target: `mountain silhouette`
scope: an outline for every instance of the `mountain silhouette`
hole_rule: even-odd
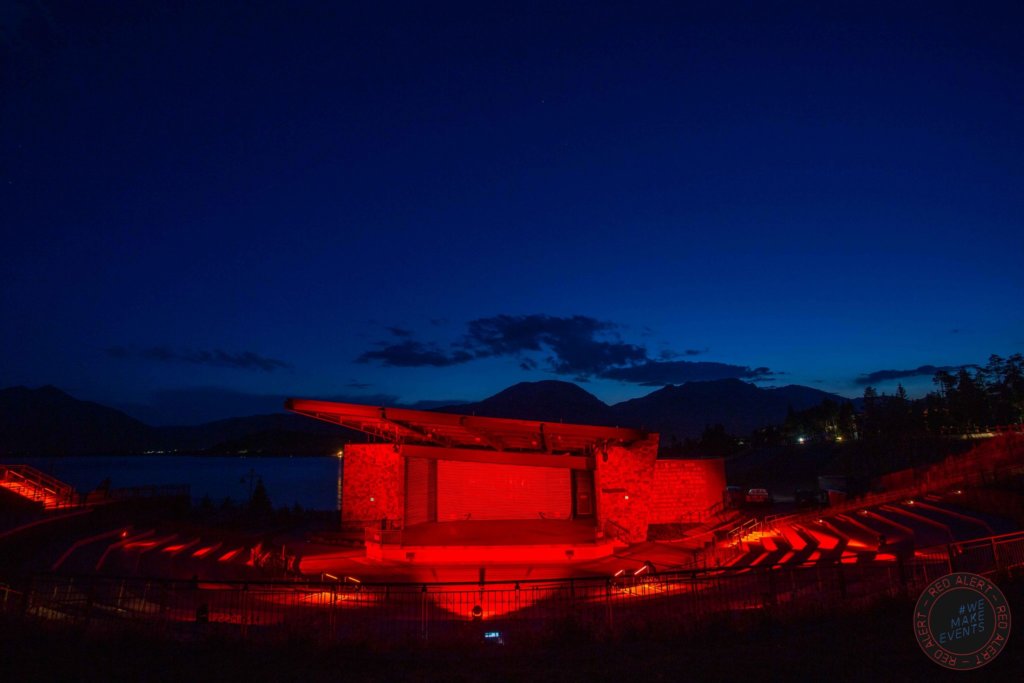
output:
[[[361,434],[298,415],[286,413],[240,417],[191,426],[151,427],[117,410],[92,402],[78,400],[53,386],[38,388],[14,387],[0,390],[0,457],[56,455],[119,454],[159,451],[191,453],[333,454],[344,442],[363,440]],[[644,396],[609,406],[574,383],[553,380],[519,383],[481,401],[436,408],[438,412],[542,421],[640,428],[661,434],[664,439],[698,438],[707,426],[722,424],[730,434],[743,435],[763,426],[782,423],[790,409],[798,411],[820,404],[826,398],[840,403],[849,399],[800,385],[764,389],[737,379],[669,385]]]
[[[112,454],[137,452],[147,449],[153,442],[153,433],[150,427],[119,411],[96,403],[78,400],[53,386],[46,386],[36,389],[19,386],[0,390],[0,453],[7,455],[27,455]]]
[[[730,434],[744,435],[764,426],[783,423],[790,409],[798,411],[818,405],[826,398],[840,403],[849,399],[805,386],[794,385],[778,388],[761,388],[734,378],[713,381],[691,382],[676,386],[670,385],[644,396],[614,405],[612,409],[621,424],[658,432],[665,438],[698,438],[707,426],[722,424]]]
[[[613,426],[616,419],[612,409],[598,398],[573,383],[553,380],[518,383],[482,401],[435,408],[437,412],[541,421]]]
[[[726,379],[665,386],[645,396],[609,406],[573,383],[558,381],[522,382],[479,402],[439,408],[442,412],[545,421],[556,421],[611,426],[632,427],[660,433],[663,438],[698,438],[707,426],[721,423],[730,434],[743,435],[764,426],[783,422],[790,408],[799,411],[819,404],[826,398],[840,403],[849,399],[813,388],[797,385],[764,389],[737,379]]]

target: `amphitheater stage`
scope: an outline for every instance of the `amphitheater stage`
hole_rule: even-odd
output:
[[[592,520],[467,520],[460,521],[419,524],[402,530],[368,534],[365,553],[369,559],[406,561],[413,563],[458,564],[546,562],[551,563],[598,559],[611,555],[617,547],[615,543],[599,534]]]

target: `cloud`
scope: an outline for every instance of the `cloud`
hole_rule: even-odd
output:
[[[661,350],[658,355],[658,359],[662,361],[669,361],[684,357],[690,357],[706,353],[710,350],[706,348],[704,349],[685,349],[684,351],[680,352],[668,349]]]
[[[547,360],[555,374],[582,376],[586,377],[601,374],[606,368],[642,362],[648,358],[646,348],[614,340],[601,339],[617,329],[617,325],[584,316],[558,317],[542,315],[508,316],[508,314],[471,321],[468,326],[468,334],[463,344],[478,357],[495,356],[519,356],[524,353],[546,351],[552,354]]]
[[[691,381],[706,381],[726,379],[741,379],[751,381],[770,379],[775,374],[766,367],[751,368],[744,366],[714,362],[674,361],[648,361],[640,364],[618,368],[609,368],[600,375],[604,378],[634,383],[644,386],[662,386],[668,384],[679,384]]]
[[[397,337],[404,338],[410,338],[413,336],[413,332],[408,329],[395,326],[391,326],[386,329],[393,335]]]
[[[292,369],[292,365],[285,361],[261,355],[251,351],[229,352],[218,349],[214,350],[184,350],[178,351],[162,346],[133,350],[120,346],[113,346],[106,350],[107,356],[121,360],[136,359],[170,363],[183,363],[257,371],[268,372],[284,369]]]
[[[377,361],[386,366],[403,367],[420,367],[424,366],[443,367],[460,364],[473,360],[474,356],[466,351],[458,350],[451,353],[444,352],[436,344],[426,344],[413,340],[409,340],[394,344],[388,344],[377,350],[364,352],[355,361],[359,363],[368,363],[372,361]]]
[[[379,342],[355,360],[361,363],[376,362],[386,366],[407,367],[443,367],[467,363],[475,359],[505,357],[515,359],[522,370],[533,371],[542,366],[550,372],[584,382],[594,379],[606,379],[652,386],[699,380],[736,378],[762,382],[774,376],[772,370],[723,363],[677,360],[706,353],[708,349],[662,350],[653,358],[647,347],[623,341],[619,332],[625,328],[615,323],[581,315],[563,317],[533,314],[529,315],[499,315],[470,321],[463,336],[446,348],[434,343],[425,343],[409,338]]]
[[[917,368],[906,370],[881,370],[872,372],[858,377],[855,381],[858,385],[867,385],[897,379],[921,376],[930,376],[942,371],[948,372],[958,370],[960,366],[945,366],[923,365]]]

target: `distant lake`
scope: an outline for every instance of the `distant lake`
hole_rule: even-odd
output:
[[[338,472],[340,460],[334,457],[229,457],[156,455],[152,456],[99,456],[52,458],[22,458],[18,460],[70,484],[82,493],[92,491],[105,479],[109,478],[113,488],[153,485],[188,484],[194,501],[209,496],[216,504],[228,496],[238,503],[248,499],[251,479],[261,478],[275,508],[299,504],[305,509],[334,510],[338,508]]]

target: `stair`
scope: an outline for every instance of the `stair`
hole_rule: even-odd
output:
[[[50,510],[75,506],[76,496],[73,487],[28,465],[0,465],[0,486],[26,499],[42,504],[45,509]]]

